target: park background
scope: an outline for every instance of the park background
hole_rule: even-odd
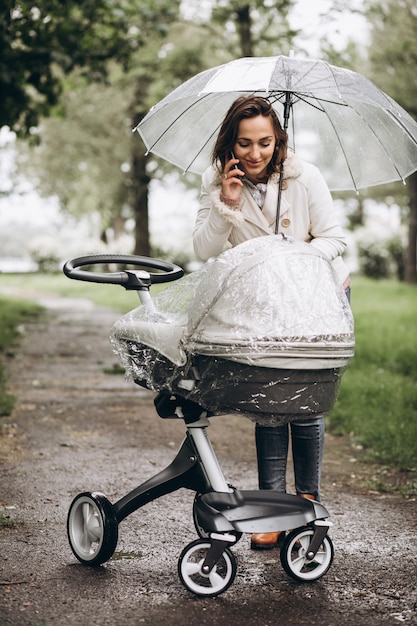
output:
[[[177,85],[198,72],[238,57],[285,54],[294,49],[295,56],[320,58],[361,73],[371,79],[417,119],[416,66],[417,11],[414,0],[355,1],[307,0],[159,0],[81,1],[77,3],[2,1],[7,18],[0,34],[2,98],[0,110],[0,284],[4,292],[13,287],[24,292],[40,289],[95,298],[124,312],[133,305],[122,294],[72,285],[59,273],[63,260],[82,254],[107,252],[151,255],[169,259],[192,270],[196,265],[190,237],[198,205],[199,179],[146,154],[140,137],[130,131],[154,104]],[[376,490],[387,488],[386,475],[392,476],[389,486],[412,498],[417,490],[417,352],[416,303],[417,173],[402,182],[352,193],[334,194],[335,205],[349,240],[348,261],[353,277],[352,306],[355,317],[357,348],[355,359],[344,378],[340,398],[327,423],[332,432],[350,438],[354,447],[382,465]],[[16,346],[20,321],[35,312],[32,306],[2,296],[0,302],[2,367],[0,412],[6,422],[13,409],[13,394],[7,387],[7,361]]]

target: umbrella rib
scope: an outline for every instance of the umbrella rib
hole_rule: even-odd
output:
[[[313,66],[306,69],[303,75],[298,79],[298,83],[302,82],[303,79],[310,74],[311,74],[315,67],[319,67],[320,65],[324,65],[328,69],[340,99],[342,98],[337,82],[336,78],[331,65],[324,61],[314,61]],[[316,81],[314,86],[317,87],[318,84],[323,84],[326,80],[324,76],[318,81]],[[339,102],[335,102],[330,100],[328,101],[335,104],[339,104]],[[296,92],[297,90],[295,87],[292,91]],[[316,97],[317,100],[321,98]],[[321,100],[326,101],[325,98]]]
[[[344,156],[347,167],[355,189],[356,193],[358,193],[358,188],[356,184],[355,178],[352,171],[344,146],[338,133],[331,117],[327,114],[325,110],[324,110],[330,123],[333,128],[336,137],[340,147]]]
[[[147,149],[146,154],[147,156],[151,152],[158,143],[165,135],[176,122],[183,116],[185,112],[189,110],[195,106],[195,101],[194,101],[176,117],[158,137],[151,146]],[[197,102],[200,102],[211,94],[209,92],[201,97]],[[142,125],[140,123],[137,128],[138,128]]]
[[[405,181],[403,176],[399,170],[396,164],[391,155],[383,143],[374,129],[370,126],[365,118],[355,109],[354,109],[356,113],[363,121],[374,136],[385,153],[399,176],[405,185]],[[391,117],[394,117],[390,111],[386,110],[387,114],[391,115]],[[402,129],[407,132],[407,129],[400,124]],[[416,144],[414,137],[410,136]]]
[[[311,98],[318,102],[322,102],[330,104],[334,104],[338,106],[350,106],[343,101],[335,101],[331,99],[322,98],[318,96],[310,95],[307,93],[302,94],[296,91],[290,91],[296,97],[296,101],[292,103],[294,104],[298,101],[301,101],[308,105],[313,107],[320,111],[324,112],[324,109],[320,107],[316,104],[314,104],[308,99]],[[276,95],[273,100],[272,97],[268,96],[269,101],[278,102],[282,103],[282,98],[288,91],[279,91],[279,95]]]
[[[404,178],[391,155],[381,140],[376,132],[369,124],[365,118],[355,109],[345,102],[336,102],[319,98],[315,98],[317,102],[322,102],[330,104],[334,104],[351,108],[362,120],[376,139],[390,161],[401,180],[404,184],[405,182]],[[327,116],[333,128],[344,156],[352,180],[356,191],[358,191],[355,181],[346,153],[330,116],[328,114]],[[391,116],[401,127],[407,134],[413,142],[417,144],[416,140],[408,130],[396,117],[390,110],[385,109],[387,114]],[[312,107],[326,114],[325,109],[318,106],[306,98],[297,94],[298,100],[303,102],[307,105]]]
[[[326,99],[311,95],[310,96],[306,94],[304,97],[296,93],[298,100],[303,102],[308,105],[324,113],[325,113],[325,109],[317,105],[319,104],[314,104],[309,98],[313,99],[318,103],[334,104],[338,106],[343,106],[347,107],[350,106],[343,101],[337,102],[333,101],[335,100]]]
[[[339,95],[339,98],[342,99],[342,95],[341,95],[337,81],[333,67],[328,63],[325,63],[325,65],[328,69],[334,82],[336,88]]]
[[[195,154],[193,158],[188,164],[183,171],[183,173],[186,173],[201,153],[212,138],[217,132],[220,127],[221,123],[214,129],[214,130],[203,144],[196,154]]]
[[[394,114],[391,110],[387,109],[386,110],[387,114],[389,114],[396,122],[406,133],[416,146],[417,146],[417,142],[416,138],[398,118]]]
[[[356,113],[363,121],[371,132],[375,137],[388,157],[397,173],[400,177],[403,182],[405,181],[401,173],[398,169],[394,161],[375,131],[369,124],[365,118],[355,109],[352,108]],[[338,136],[338,140],[346,160],[347,165],[354,184],[356,192],[358,192],[351,169],[349,163],[346,158],[346,154]],[[335,74],[331,65],[330,64],[326,64],[331,74],[337,89],[339,91]],[[387,110],[388,114],[390,112]]]
[[[361,115],[357,109],[350,107],[361,119],[370,131],[374,136],[392,164],[395,170],[404,184],[404,179],[401,173],[397,167],[395,163],[390,154],[378,136],[376,132],[369,124],[365,118]],[[358,188],[356,184],[354,176],[342,142],[340,137],[333,123],[333,121],[329,115],[327,117],[332,126],[345,159],[346,164],[354,186],[356,193],[358,193]]]

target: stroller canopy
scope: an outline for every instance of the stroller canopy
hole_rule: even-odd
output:
[[[305,369],[320,369],[346,366],[354,354],[353,316],[344,291],[337,283],[331,265],[313,245],[276,235],[251,240],[230,249],[205,264],[201,270],[183,278],[154,297],[151,305],[142,305],[116,322],[112,332],[112,342],[125,367],[129,368],[129,358],[125,358],[126,340],[144,344],[157,351],[178,366],[184,365],[192,354],[208,355],[262,367]]]
[[[260,365],[281,367],[284,358],[286,367],[290,367],[289,360],[293,359],[293,367],[314,367],[308,360],[315,360],[314,368],[320,359],[326,361],[327,368],[329,359],[352,358],[354,342],[352,314],[344,292],[337,286],[331,266],[314,246],[277,235],[248,241],[224,253],[206,267],[204,279],[198,285],[188,313],[188,323],[183,342],[189,351],[202,354],[211,354],[243,362],[252,362]],[[296,358],[301,358],[303,362],[296,366]]]

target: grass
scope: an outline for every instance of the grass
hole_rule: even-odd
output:
[[[358,277],[353,283],[352,296],[352,308],[355,319],[356,353],[353,361],[343,377],[340,396],[328,421],[330,430],[337,434],[352,434],[358,442],[367,449],[373,459],[393,466],[400,470],[408,470],[417,474],[417,287],[392,281],[375,281]]]
[[[20,334],[20,328],[22,324],[40,314],[41,308],[37,305],[27,301],[4,298],[0,298],[0,402],[0,416],[10,414],[14,406],[15,398],[7,392],[7,376],[5,366],[5,360],[13,354],[14,347],[18,341]]]
[[[362,445],[370,458],[394,468],[411,472],[410,480],[417,484],[417,287],[393,281],[379,281],[358,277],[353,280],[352,293],[352,307],[355,319],[356,353],[354,360],[344,375],[339,398],[332,413],[328,418],[328,429],[335,434],[352,435],[356,443]],[[66,297],[91,299],[96,303],[124,312],[137,306],[138,299],[135,293],[126,292],[122,287],[110,285],[99,285],[69,280],[62,275],[3,275],[1,279],[3,285],[29,291],[54,292]],[[25,303],[6,303],[4,299],[0,301],[0,320],[8,320],[9,331],[0,329],[0,333],[8,332],[13,344],[18,334],[15,327],[28,315],[33,313],[34,307]],[[6,349],[0,336],[0,352]]]
[[[135,291],[126,291],[122,286],[116,285],[89,283],[69,279],[62,274],[4,274],[1,278],[1,284],[8,287],[28,293],[32,292],[48,294],[57,294],[64,297],[73,298],[83,298],[88,299],[100,306],[108,307],[121,312],[126,312],[134,308],[139,305],[139,299]],[[151,293],[155,293],[164,286],[155,284],[151,289]]]

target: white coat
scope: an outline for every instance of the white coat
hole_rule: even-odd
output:
[[[284,188],[282,192],[279,226],[279,233],[310,243],[320,250],[324,257],[331,263],[341,286],[348,278],[349,272],[341,256],[346,246],[346,240],[337,219],[330,192],[319,170],[314,166],[299,159],[290,151],[284,165]],[[217,167],[210,167],[203,173],[202,180],[200,206],[197,217],[193,236],[194,250],[203,261],[222,252],[227,242],[231,245],[235,246],[251,238],[274,234],[277,207],[279,175],[274,173],[269,179],[264,205],[261,211],[245,185],[242,190],[242,198],[239,210],[235,210],[220,201],[221,179]]]

